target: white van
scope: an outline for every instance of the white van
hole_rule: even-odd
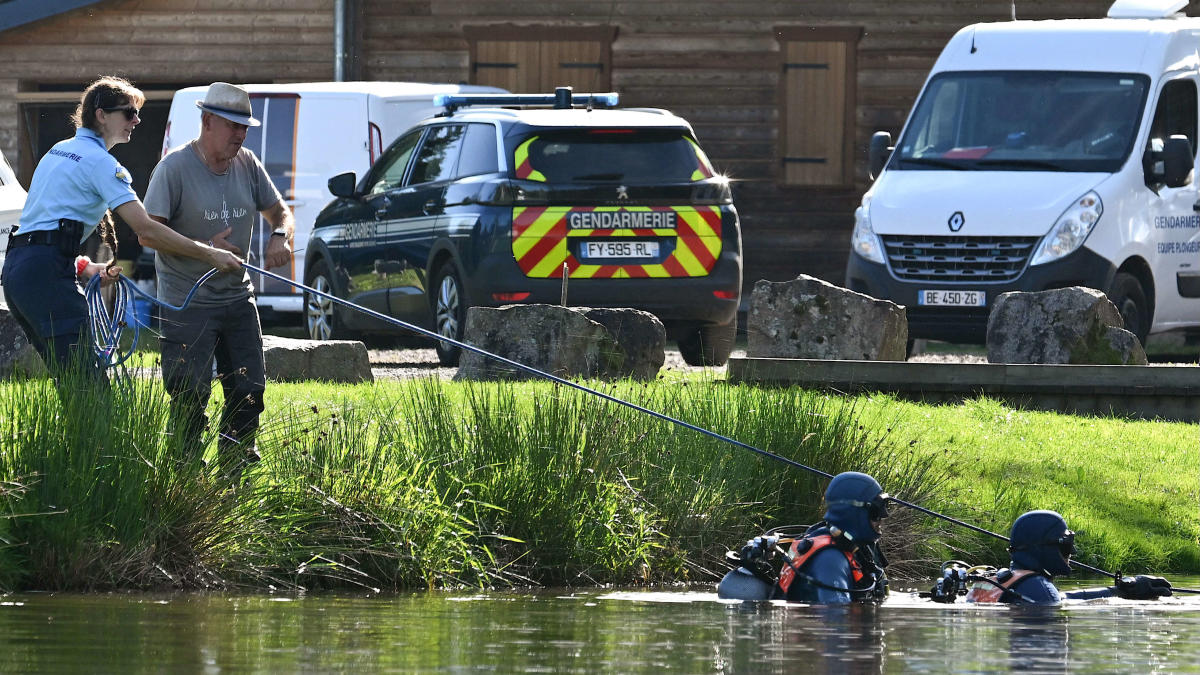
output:
[[[26,200],[26,192],[21,186],[4,156],[0,152],[0,268],[3,264],[9,235],[13,228],[19,224],[19,219]],[[3,291],[0,287],[0,303],[4,302]]]
[[[431,103],[434,95],[472,92],[507,93],[502,89],[471,85],[389,82],[327,82],[279,84],[245,84],[255,116],[263,126],[250,128],[244,146],[256,153],[295,216],[294,264],[290,270],[271,270],[302,282],[305,249],[315,216],[332,198],[327,187],[327,179],[350,170],[362,176],[391,141],[414,124],[442,110]],[[173,97],[163,143],[163,154],[198,137],[201,113],[195,102],[203,100],[207,86],[180,89]],[[259,309],[265,318],[273,313],[288,313],[300,318],[304,296],[291,286],[275,280],[255,278]],[[270,232],[261,217],[253,235],[248,261],[260,266]]]
[[[1120,311],[1128,328],[1144,342],[1148,334],[1200,326],[1200,217],[1195,176],[1200,78],[1200,19],[1182,16],[1186,0],[1116,0],[1105,19],[1020,21],[971,25],[956,33],[939,56],[894,149],[888,133],[877,132],[871,142],[871,176],[878,176],[857,210],[845,286],[907,306],[911,338],[983,343],[989,309],[999,294],[1009,291],[1034,291],[1079,285],[1105,291]]]

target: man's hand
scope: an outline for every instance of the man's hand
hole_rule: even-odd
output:
[[[1171,585],[1167,580],[1161,577],[1145,575],[1140,575],[1133,577],[1122,577],[1116,581],[1115,590],[1119,597],[1132,600],[1149,600],[1172,595]]]
[[[209,252],[209,263],[222,272],[239,272],[242,268],[242,262],[240,258],[229,251],[213,247],[207,249]]]
[[[292,262],[293,256],[291,247],[286,237],[271,235],[269,241],[265,256],[266,268],[269,269],[286,266]]]
[[[210,241],[211,246],[230,252],[239,257],[243,256],[243,251],[238,247],[228,241],[228,237],[232,234],[232,227],[227,227],[226,229],[212,237]]]

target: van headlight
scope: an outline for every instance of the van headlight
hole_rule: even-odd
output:
[[[870,220],[870,197],[864,197],[862,205],[855,210],[855,225],[853,230],[851,246],[853,251],[857,253],[866,260],[880,264],[884,263],[882,248],[879,238],[873,231]]]
[[[1075,200],[1058,219],[1050,231],[1043,239],[1040,246],[1030,262],[1032,266],[1057,260],[1073,252],[1082,245],[1103,213],[1103,206],[1099,195],[1092,190]]]

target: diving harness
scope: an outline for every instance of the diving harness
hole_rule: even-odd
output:
[[[860,545],[853,541],[848,532],[823,522],[810,527],[793,525],[776,527],[748,541],[738,552],[727,550],[725,559],[772,587],[771,599],[786,599],[791,585],[797,581],[811,586],[850,594],[853,599],[866,602],[883,600],[889,590],[884,570],[888,562],[876,544]],[[819,551],[832,546],[845,555],[850,563],[855,585],[849,588],[831,585],[800,571],[804,563]],[[809,535],[822,528],[828,529],[828,534]]]

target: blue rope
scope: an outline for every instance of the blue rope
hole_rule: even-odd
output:
[[[380,320],[433,339],[442,341],[565,386],[579,390],[659,419],[680,426],[760,455],[826,478],[833,478],[831,474],[712,431],[512,360],[469,344],[451,338],[312,288],[291,279],[244,262],[243,267],[266,277],[272,278],[310,294],[328,299],[338,304]],[[1009,541],[1008,537],[895,497],[889,497],[890,501],[926,514],[1003,541]],[[124,303],[120,302],[123,290],[118,288],[118,307],[110,318],[101,300],[97,303],[106,322],[95,333],[118,337],[123,326]],[[122,287],[127,287],[158,305],[179,311],[186,307],[201,285],[218,271],[214,268],[201,277],[180,306],[176,307],[159,301],[145,293],[123,275],[119,279]],[[115,342],[107,341],[102,344],[97,337],[97,355],[105,358],[117,352]],[[1071,565],[1117,579],[1120,575],[1071,559]],[[99,296],[99,274],[89,282],[87,293],[90,303]],[[132,353],[132,346],[114,365],[121,363]],[[1200,593],[1192,589],[1172,588],[1177,592]],[[135,321],[135,347],[138,329]],[[97,325],[95,312],[92,325]]]
[[[140,289],[132,280],[122,274],[114,281],[115,289],[112,312],[108,310],[101,291],[102,273],[94,275],[87,284],[84,295],[88,306],[94,353],[99,362],[106,368],[113,368],[125,362],[135,352],[140,336],[141,326],[136,320],[132,322],[133,336],[130,345],[123,351],[120,346],[122,336],[130,324],[126,319],[127,309],[132,297],[139,296],[161,307],[179,311],[187,307],[201,286],[219,271],[214,268],[205,273],[192,288],[181,304],[177,306],[161,301]]]

